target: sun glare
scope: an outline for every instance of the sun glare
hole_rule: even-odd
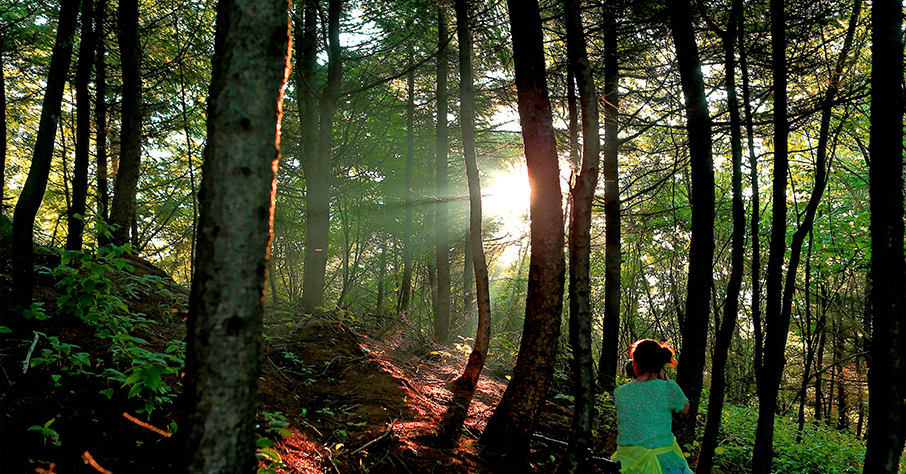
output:
[[[530,201],[530,190],[527,171],[524,163],[505,171],[488,176],[488,185],[482,190],[482,213],[501,222],[500,235],[520,236],[528,232],[528,217]]]

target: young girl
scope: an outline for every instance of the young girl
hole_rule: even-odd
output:
[[[688,413],[690,404],[675,381],[667,380],[663,369],[667,363],[675,367],[677,363],[673,356],[673,350],[669,344],[642,338],[629,348],[636,379],[619,387],[614,391],[618,425],[617,452],[610,458],[622,464],[621,474],[692,474],[671,430],[673,412]]]

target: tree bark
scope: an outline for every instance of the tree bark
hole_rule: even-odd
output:
[[[762,366],[756,366],[756,377],[759,402],[759,414],[756,430],[756,439],[753,451],[753,474],[766,474],[770,472],[773,456],[773,439],[775,412],[777,405],[776,396],[778,392],[785,360],[785,349],[790,319],[784,319],[782,308],[783,277],[782,273],[786,250],[787,212],[788,137],[789,131],[787,104],[786,26],[783,0],[770,0],[774,109],[774,158],[772,214],[772,226],[766,284],[766,325],[764,339]]]
[[[435,173],[436,177],[435,236],[435,254],[437,274],[437,302],[435,306],[435,324],[434,341],[441,344],[449,344],[450,334],[451,288],[449,211],[448,145],[448,126],[447,122],[448,104],[447,80],[448,72],[448,51],[447,47],[449,43],[445,2],[438,2],[438,44],[436,96],[437,108]]]
[[[743,5],[742,0],[733,0],[727,28],[721,35],[723,44],[726,73],[727,103],[730,117],[731,150],[732,162],[732,232],[731,273],[728,281],[722,317],[715,339],[712,358],[711,377],[711,385],[705,429],[695,471],[701,474],[710,473],[713,466],[714,450],[717,446],[726,386],[726,370],[730,348],[735,330],[739,303],[739,296],[744,269],[745,241],[745,214],[742,191],[742,145],[741,122],[736,87],[736,49],[737,31],[741,25]]]
[[[73,38],[76,28],[79,0],[61,0],[60,14],[55,43],[51,60],[32,160],[26,180],[18,199],[14,210],[12,243],[12,267],[14,306],[27,307],[31,302],[34,284],[34,272],[33,235],[35,219],[44,196],[52,163],[56,131],[59,120],[64,88],[73,50]]]
[[[413,50],[413,45],[410,41],[407,46],[407,66],[409,70],[407,76],[406,135],[406,160],[404,173],[405,193],[403,245],[403,272],[399,294],[399,302],[397,310],[397,320],[403,320],[409,309],[412,287],[413,244],[412,240],[412,225],[414,209],[412,186],[412,179],[414,156],[414,126],[415,104],[415,72],[412,66]]]
[[[473,85],[472,60],[472,33],[470,0],[454,0],[457,23],[457,34],[459,46],[460,89],[462,140],[469,192],[470,212],[470,239],[476,286],[476,294],[478,310],[478,322],[475,341],[467,363],[462,374],[455,382],[458,387],[465,392],[470,400],[484,366],[490,341],[490,327],[491,313],[488,269],[483,247],[481,194],[480,181],[475,149],[475,91]]]
[[[342,76],[341,49],[339,41],[339,28],[343,2],[339,0],[329,0],[327,17],[328,71],[327,82],[321,95],[317,156],[306,162],[306,196],[307,206],[305,258],[303,282],[303,309],[310,312],[324,305],[324,298],[330,227],[330,163],[334,115]],[[316,11],[316,5],[312,5],[312,11]]]
[[[578,87],[582,121],[583,146],[581,168],[571,191],[569,246],[569,336],[573,354],[572,366],[574,377],[574,408],[568,449],[558,468],[557,473],[588,472],[591,468],[592,429],[594,418],[594,372],[592,352],[592,329],[593,315],[591,297],[590,261],[591,257],[591,217],[598,180],[600,156],[599,114],[597,101],[598,97],[586,49],[586,37],[580,14],[580,4],[578,0],[564,0],[568,63]]]
[[[286,0],[220,1],[217,7],[217,23],[212,80],[209,92],[204,170],[200,194],[201,207],[196,262],[190,304],[184,395],[188,401],[186,466],[189,473],[246,473],[255,470],[255,423],[260,362],[265,273],[271,236],[280,139],[279,128],[282,111],[282,91],[289,69],[287,6]]]
[[[121,246],[129,242],[129,235],[135,215],[136,196],[141,164],[142,143],[142,79],[141,75],[142,51],[139,35],[139,13],[138,0],[121,0],[118,9],[119,41],[123,74],[123,85],[121,115],[122,119],[119,164],[114,186],[114,193],[110,213],[111,224],[115,226],[112,233],[114,245]]]
[[[95,56],[95,78],[96,96],[95,102],[96,156],[96,163],[97,169],[96,174],[99,210],[98,214],[106,222],[109,218],[109,208],[110,204],[108,186],[107,139],[106,66],[105,60],[106,50],[105,19],[107,4],[107,0],[97,0],[95,11],[95,37],[96,41]]]
[[[511,380],[495,412],[489,421],[479,441],[492,453],[508,454],[508,460],[521,459],[528,448],[533,428],[543,400],[549,390],[559,336],[565,273],[562,201],[559,185],[559,173],[556,143],[547,84],[540,13],[537,0],[507,0],[513,44],[517,98],[530,185],[532,189],[530,212],[531,253],[525,319],[519,353]]]
[[[869,184],[871,211],[871,268],[870,272],[871,334],[868,383],[869,387],[869,425],[863,473],[898,472],[906,434],[906,406],[906,377],[903,356],[906,351],[906,339],[903,335],[905,313],[903,300],[906,293],[906,265],[904,261],[903,134],[904,101],[902,93],[904,82],[903,38],[902,33],[903,12],[901,3],[894,0],[873,0],[871,17],[872,39],[872,73]]]
[[[675,430],[680,446],[692,442],[703,383],[702,374],[704,370],[711,288],[714,241],[714,177],[712,151],[711,122],[704,87],[700,60],[692,26],[690,1],[678,0],[667,3],[685,101],[691,170],[692,237],[690,243],[687,294],[684,323],[681,328],[682,340],[680,363],[676,381],[689,399],[690,409],[688,414],[679,416],[679,423]]]
[[[603,162],[605,233],[605,271],[604,294],[604,314],[602,322],[602,345],[598,371],[598,381],[604,391],[612,392],[616,386],[616,376],[620,366],[618,362],[621,294],[621,217],[618,152],[620,143],[619,138],[619,57],[616,18],[616,0],[606,0],[602,15],[605,26],[604,31],[604,133]]]
[[[5,67],[4,52],[4,42],[3,33],[0,31],[0,214],[2,211],[4,202],[5,178],[5,173],[7,149],[7,112],[6,114],[7,103],[4,68]]]
[[[86,205],[88,190],[89,147],[91,127],[91,110],[89,85],[92,67],[94,43],[92,21],[93,13],[93,5],[91,0],[82,0],[80,19],[81,23],[81,35],[75,84],[76,94],[76,109],[77,119],[75,153],[72,183],[72,201],[68,214],[68,229],[66,249],[74,251],[81,250],[86,214]]]

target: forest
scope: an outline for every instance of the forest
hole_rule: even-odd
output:
[[[670,343],[680,364],[666,371],[689,400],[690,411],[673,417],[673,433],[693,473],[906,473],[901,457],[906,437],[906,309],[906,255],[904,251],[903,4],[892,0],[296,0],[14,0],[0,4],[0,429],[0,467],[5,472],[428,472],[618,472],[608,459],[618,446],[614,391],[634,378],[625,372],[631,343],[645,337]]]

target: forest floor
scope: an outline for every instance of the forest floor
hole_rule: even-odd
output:
[[[333,314],[320,317],[269,314],[266,318],[265,347],[260,383],[259,436],[275,439],[274,451],[280,455],[279,465],[264,460],[260,465],[282,473],[453,473],[554,472],[568,437],[571,412],[552,400],[546,401],[528,457],[504,465],[490,465],[478,450],[478,437],[505,390],[505,380],[483,375],[463,426],[455,433],[439,436],[441,421],[453,396],[445,386],[462,371],[467,356],[451,347],[412,343],[405,338],[371,332]],[[125,389],[117,387],[111,399],[98,392],[105,387],[98,377],[76,371],[54,381],[52,374],[67,370],[64,364],[31,366],[23,375],[23,364],[35,339],[34,358],[50,347],[49,336],[75,346],[71,350],[87,353],[95,373],[108,364],[110,341],[100,338],[77,317],[56,316],[43,321],[33,321],[29,330],[0,335],[0,471],[7,473],[156,473],[176,471],[182,448],[179,429],[171,437],[172,426],[180,426],[178,403],[165,404],[148,415],[135,413],[143,404],[139,397],[127,398]],[[185,340],[186,291],[173,283],[153,291],[143,291],[135,284],[125,298],[131,312],[144,314],[149,326],[141,332],[143,349],[162,352],[169,341]],[[50,275],[38,274],[35,296],[51,315],[61,294]],[[119,272],[111,277],[117,288],[124,288],[139,275],[158,272],[136,260],[134,273]],[[599,426],[596,447],[600,457],[613,451],[616,432]],[[59,256],[39,252],[37,263],[51,269],[59,264]],[[288,424],[283,437],[267,430],[269,421],[280,421],[282,416]],[[0,273],[0,298],[9,302],[9,279]],[[0,311],[3,326],[20,316],[7,313],[8,304],[1,304]],[[8,268],[8,256],[0,252],[0,268]],[[164,380],[176,387],[174,375]],[[36,337],[31,329],[44,334]]]

